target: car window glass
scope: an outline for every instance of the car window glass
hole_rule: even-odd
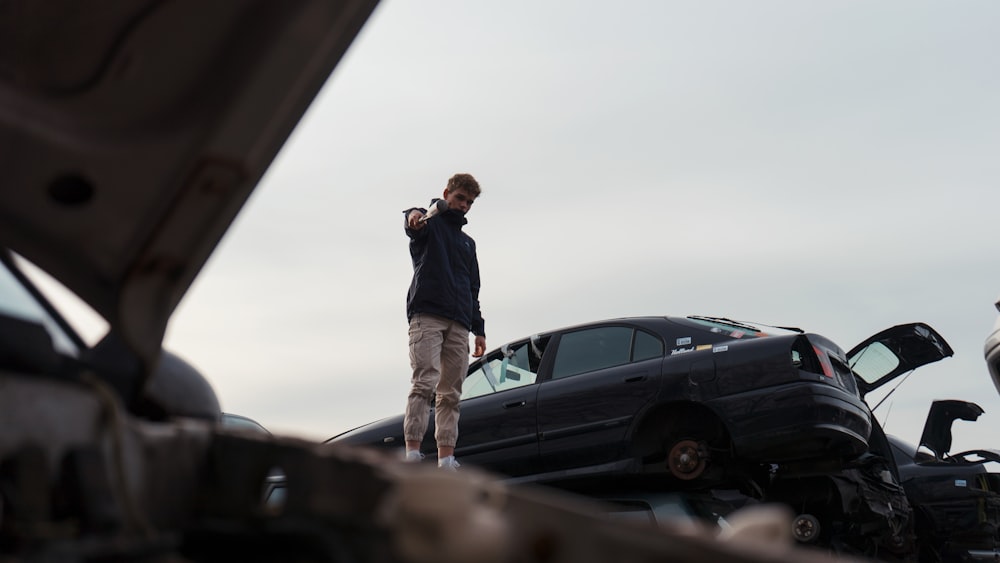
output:
[[[462,400],[489,394],[495,392],[496,388],[495,382],[491,382],[484,371],[481,367],[469,373],[464,381],[461,398]]]
[[[739,339],[765,337],[770,334],[774,335],[779,334],[789,334],[795,331],[776,327],[768,327],[768,332],[765,332],[759,328],[750,324],[729,319],[707,317],[689,316],[687,319],[699,325],[706,327],[710,332],[732,338]]]
[[[265,506],[266,506],[273,510],[279,510],[284,506],[286,499],[286,487],[282,484],[276,484],[278,485],[265,486],[264,499]]]
[[[664,347],[662,341],[658,338],[646,332],[637,330],[634,338],[632,361],[639,361],[659,357],[664,354]]]
[[[57,351],[74,357],[78,356],[79,351],[73,339],[62,328],[59,324],[23,285],[19,279],[4,264],[0,269],[0,314],[6,315],[40,324],[44,327],[51,337],[53,345]]]
[[[110,324],[89,305],[61,283],[46,272],[28,260],[15,254],[15,263],[17,268],[52,305],[80,338],[89,346],[94,346],[106,336],[110,328]]]
[[[581,373],[628,363],[630,357],[633,329],[626,327],[600,327],[563,334],[560,340],[553,368],[553,379],[563,378]]]
[[[548,339],[534,338],[528,341],[506,346],[490,354],[482,361],[472,367],[463,385],[462,400],[533,384],[536,382],[541,357]]]
[[[899,364],[899,357],[890,349],[880,342],[874,342],[849,359],[852,370],[868,383],[873,383],[894,370]]]

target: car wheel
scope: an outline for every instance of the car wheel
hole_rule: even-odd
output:
[[[721,422],[705,409],[691,406],[674,409],[655,421],[658,427],[658,453],[647,457],[647,463],[654,463],[659,472],[665,472],[686,488],[709,486],[726,479],[731,463],[731,442]]]
[[[756,483],[760,469],[759,464],[744,462],[734,459],[733,446],[729,433],[720,419],[703,405],[671,403],[661,407],[645,416],[632,438],[632,449],[642,466],[641,472],[659,479],[668,478],[672,486],[684,489],[699,489],[723,486],[739,490],[755,498],[762,497],[762,490]],[[765,472],[765,480],[770,478]]]
[[[811,514],[800,514],[794,518],[792,525],[792,533],[795,540],[801,543],[811,543],[817,541],[822,530],[819,519]]]
[[[706,444],[690,439],[677,441],[670,449],[667,456],[667,466],[672,476],[684,481],[688,481],[696,479],[702,475],[707,467],[709,456]]]

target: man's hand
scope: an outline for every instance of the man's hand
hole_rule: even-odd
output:
[[[482,357],[486,350],[486,341],[485,336],[478,336],[478,334],[475,338],[475,342],[474,349],[472,356],[477,358]]]
[[[409,229],[416,231],[421,229],[425,227],[425,222],[421,221],[425,214],[420,211],[415,209],[407,215],[407,225]]]

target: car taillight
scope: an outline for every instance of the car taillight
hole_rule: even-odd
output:
[[[835,377],[834,371],[830,359],[825,351],[814,345],[813,344],[813,349],[820,364],[822,370],[822,374],[832,379]]]
[[[817,374],[833,380],[837,382],[836,372],[829,355],[826,349],[817,345],[804,335],[797,339],[792,348],[792,362],[793,366],[800,370],[811,373]]]

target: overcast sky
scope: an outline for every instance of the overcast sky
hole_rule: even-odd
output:
[[[992,0],[952,2],[904,1],[548,1],[386,0],[378,7],[178,309],[167,332],[166,346],[199,368],[215,386],[224,410],[250,416],[278,433],[323,439],[381,417],[402,413],[409,384],[405,295],[412,271],[400,211],[439,196],[452,173],[469,171],[483,187],[465,231],[476,239],[483,280],[481,299],[490,350],[522,336],[587,321],[634,315],[711,315],[801,328],[827,336],[847,349],[868,335],[895,324],[922,320],[942,332],[956,356],[917,371],[876,413],[890,432],[916,443],[932,399],[971,399],[987,410],[977,423],[956,422],[954,450],[996,446],[1000,401],[983,361],[983,343],[998,314],[992,305],[1000,295],[997,225],[1000,169],[1000,4]]]

